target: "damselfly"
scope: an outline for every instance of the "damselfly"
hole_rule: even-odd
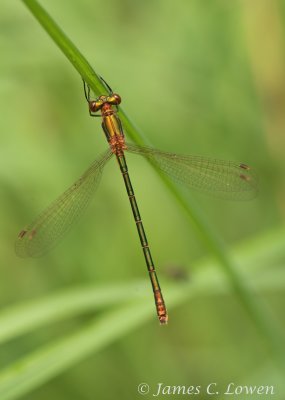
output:
[[[179,155],[126,143],[121,122],[118,115],[118,107],[121,102],[121,97],[113,91],[102,78],[108,93],[93,100],[90,97],[90,88],[84,82],[85,96],[88,102],[90,116],[102,116],[102,126],[109,145],[108,150],[95,160],[83,175],[45,210],[27,227],[19,233],[16,243],[16,253],[22,257],[38,257],[54,246],[83,212],[95,191],[100,179],[104,166],[114,155],[119,165],[129,199],[140,240],[152,286],[158,318],[161,324],[167,323],[168,315],[155,269],[154,264],[145,232],[128,171],[125,155],[126,151],[144,156],[153,163],[160,170],[178,182],[182,183],[189,187],[214,194],[220,197],[230,199],[249,199],[255,196],[257,188],[257,183],[255,175],[251,168],[245,164],[219,160],[189,155]]]

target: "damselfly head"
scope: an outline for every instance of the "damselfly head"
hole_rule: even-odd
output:
[[[104,95],[99,96],[96,100],[90,101],[89,102],[89,108],[91,112],[95,112],[99,111],[102,107],[106,108],[108,104],[110,106],[114,105],[116,106],[120,104],[121,102],[121,97],[117,94],[113,94],[108,96]]]

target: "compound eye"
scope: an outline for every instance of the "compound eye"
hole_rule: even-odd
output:
[[[89,108],[91,112],[95,112],[99,111],[102,106],[103,102],[100,100],[96,100],[98,101],[90,101],[89,104]]]
[[[121,102],[121,98],[118,94],[114,94],[114,96],[117,102],[117,104],[120,104]]]
[[[113,94],[109,99],[109,101],[111,104],[118,105],[121,103],[121,97],[117,94]]]

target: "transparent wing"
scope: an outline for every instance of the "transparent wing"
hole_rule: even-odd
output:
[[[99,183],[103,168],[107,161],[111,158],[112,154],[108,149],[101,157],[94,161],[87,171],[68,189],[47,208],[27,227],[20,232],[16,241],[15,246],[16,254],[21,257],[36,257],[40,256],[56,245],[58,242],[78,219],[86,208]]]
[[[253,198],[257,193],[257,177],[253,170],[245,164],[226,161],[197,156],[187,155],[179,155],[172,153],[164,152],[145,147],[141,147],[131,144],[127,144],[127,148],[130,152],[144,156],[151,161],[162,171],[176,181],[196,190],[210,193],[221,198],[235,200],[247,200]]]

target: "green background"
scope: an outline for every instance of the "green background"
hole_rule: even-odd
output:
[[[20,385],[19,394],[10,394],[4,390],[1,398],[45,399],[140,399],[137,389],[140,382],[150,384],[150,393],[144,398],[152,398],[159,382],[168,385],[201,386],[201,393],[194,398],[224,398],[223,391],[231,381],[238,385],[273,385],[278,399],[285,392],[282,349],[284,325],[285,251],[284,219],[285,77],[285,2],[280,0],[240,1],[215,0],[145,1],[86,0],[65,2],[50,1],[41,3],[98,72],[122,98],[122,108],[153,146],[162,150],[240,161],[253,165],[259,176],[259,196],[251,202],[229,202],[186,191],[182,193],[186,201],[193,197],[212,229],[226,242],[244,283],[261,306],[271,341],[252,319],[226,276],[175,199],[145,160],[132,155],[128,157],[130,173],[166,300],[170,298],[170,319],[167,328],[158,324],[152,302],[152,295],[134,223],[121,177],[114,159],[106,168],[94,201],[80,222],[58,247],[40,259],[19,259],[14,253],[13,244],[18,232],[79,176],[106,147],[100,119],[89,118],[80,76],[54,44],[22,2],[4,0],[1,5],[0,24],[1,73],[0,80],[0,177],[1,181],[0,218],[0,334],[9,326],[9,316],[25,319],[25,307],[28,303],[36,321],[42,313],[42,300],[46,298],[49,309],[62,311],[62,317],[7,336],[0,349],[0,393],[7,371],[20,376],[22,361],[60,340],[65,343],[72,334],[96,324],[124,307],[131,312],[104,329],[102,335],[112,337],[105,345],[95,344],[82,358],[39,382],[31,392]],[[50,298],[78,289],[85,293],[111,293],[105,307],[86,306],[76,313],[77,304],[65,315],[64,302],[49,303]],[[218,382],[220,396],[206,396],[205,389],[210,382]],[[118,301],[110,288],[127,293],[126,298]],[[24,382],[32,381],[38,370],[25,378]],[[143,309],[141,321],[136,312],[136,306]],[[66,349],[67,359],[77,349]],[[60,353],[51,364],[51,369],[61,357]],[[178,295],[188,292],[181,301]]]

